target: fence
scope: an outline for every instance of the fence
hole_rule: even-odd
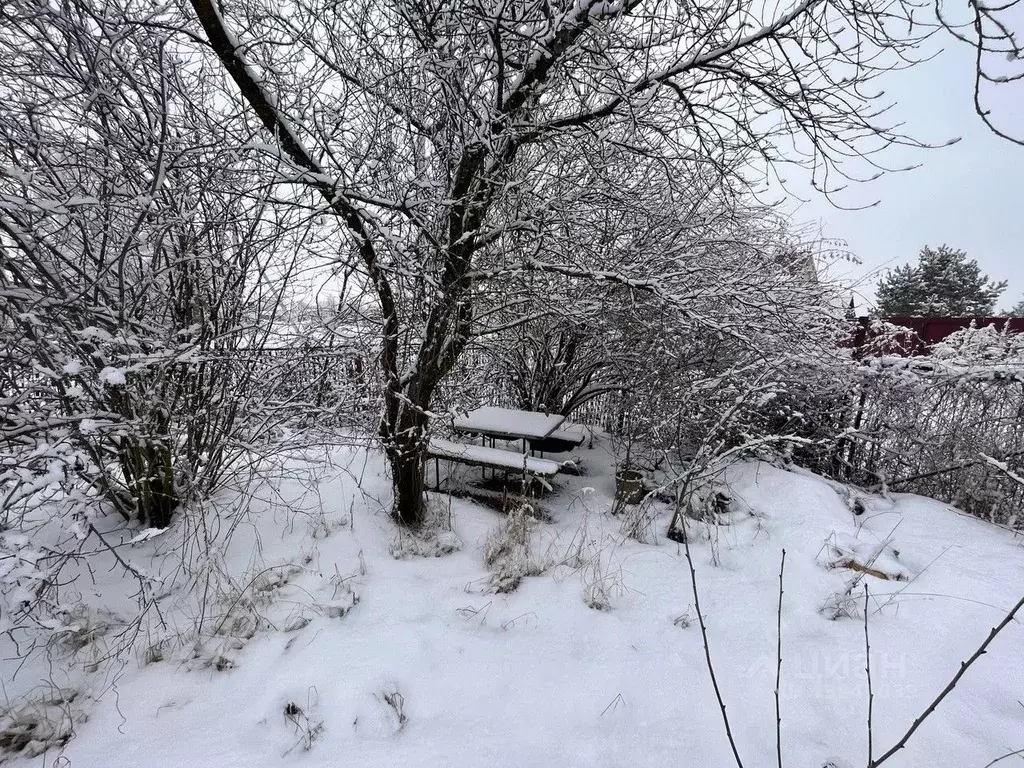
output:
[[[1024,530],[1024,487],[986,457],[1000,461],[1021,475],[1024,459],[1024,378],[999,369],[975,371],[960,376],[923,364],[911,370],[886,370],[880,365],[866,377],[856,395],[845,426],[854,430],[859,437],[840,446],[846,478],[866,485],[883,484],[893,491],[912,492],[945,501],[989,521]]]
[[[889,337],[885,344],[887,354],[910,355],[926,355],[933,345],[946,339],[954,333],[973,327],[980,328],[990,327],[1000,332],[1007,331],[1024,332],[1024,317],[982,317],[976,316],[946,317],[890,316],[883,319],[886,324],[904,329],[896,333],[887,332]],[[851,345],[859,349],[870,343],[877,343],[877,339],[884,332],[872,326],[872,318],[859,316]]]

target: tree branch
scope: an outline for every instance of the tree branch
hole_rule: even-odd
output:
[[[700,604],[699,593],[696,582],[696,576],[689,545],[689,536],[684,523],[682,527],[682,534],[686,559],[690,570],[692,591],[694,598],[694,605],[702,637],[706,663],[718,703],[733,756],[738,768],[743,768],[743,764],[736,745],[732,732],[724,701],[717,680],[712,661],[706,626]],[[677,515],[682,503],[682,495],[680,492],[677,496]]]
[[[1020,600],[1014,605],[999,624],[991,630],[988,636],[969,659],[961,664],[960,668],[945,687],[920,715],[916,718],[910,728],[896,744],[875,761],[868,763],[868,768],[876,768],[884,763],[905,746],[907,742],[920,726],[935,710],[942,701],[954,688],[970,667],[984,654],[991,643],[999,634],[1014,618],[1017,612],[1024,608],[1024,595]]]

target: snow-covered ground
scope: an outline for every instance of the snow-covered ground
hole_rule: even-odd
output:
[[[611,449],[600,440],[580,450],[586,475],[556,478],[556,490],[540,503],[551,519],[529,523],[529,548],[500,556],[506,516],[471,501],[434,496],[435,510],[452,529],[427,543],[400,533],[387,514],[387,485],[380,458],[354,449],[334,452],[335,467],[314,468],[319,484],[283,482],[277,502],[255,500],[232,540],[227,560],[242,591],[222,596],[201,651],[169,643],[156,654],[142,650],[114,674],[108,664],[75,678],[90,712],[60,755],[55,750],[24,764],[114,768],[310,766],[735,766],[706,667],[687,563],[681,545],[663,537],[669,508],[658,508],[652,544],[626,537],[610,511],[613,487]],[[734,467],[727,476],[736,511],[726,526],[693,525],[693,557],[715,668],[740,754],[747,767],[775,765],[776,626],[780,559],[786,549],[781,700],[783,761],[786,766],[857,768],[867,763],[867,715],[862,584],[868,584],[875,757],[895,742],[1024,591],[1024,540],[935,502],[909,495],[867,500],[865,514],[855,517],[840,493],[822,478],[754,463]],[[1024,744],[1024,625],[1012,623],[889,765],[980,767]],[[486,557],[532,574],[505,593]],[[3,661],[8,695],[40,671],[28,664],[11,684],[17,662]],[[164,545],[161,536],[131,546],[132,561],[141,565]],[[54,666],[89,657],[86,647],[53,656]],[[164,616],[187,637],[190,616]],[[898,581],[832,565],[860,565]]]

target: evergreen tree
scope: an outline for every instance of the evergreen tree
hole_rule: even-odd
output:
[[[951,317],[962,316],[991,316],[995,311],[995,304],[1007,285],[1007,281],[995,282],[982,273],[976,260],[968,259],[965,252],[943,245],[934,249],[927,246],[921,250],[917,265],[904,265],[890,271],[879,282],[877,293],[877,306],[879,314],[884,317],[897,316]]]
[[[1024,299],[1022,299],[1005,313],[1007,316],[1014,317],[1024,317]]]

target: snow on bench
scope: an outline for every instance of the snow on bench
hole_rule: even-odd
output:
[[[571,426],[557,429],[548,436],[550,438],[573,443],[580,446],[586,440],[587,436],[585,428],[579,425],[571,425]]]
[[[575,425],[569,427],[557,429],[545,438],[528,438],[531,450],[540,452],[561,453],[569,451],[583,444],[586,439],[586,435],[582,427]]]
[[[440,438],[431,438],[428,445],[428,454],[430,458],[450,460],[469,465],[512,471],[525,472],[541,477],[552,477],[560,471],[562,465],[558,462],[527,456],[527,455],[490,447],[465,444]]]
[[[488,406],[484,406],[471,411],[465,416],[454,419],[453,426],[456,432],[478,434],[507,439],[541,439],[549,436],[565,422],[565,416]]]

